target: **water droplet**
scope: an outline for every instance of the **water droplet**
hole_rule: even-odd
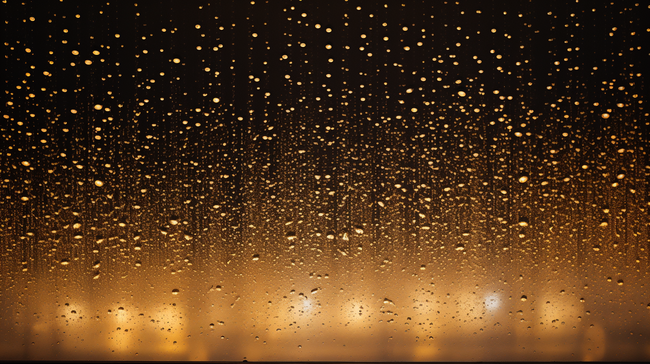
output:
[[[254,254],[252,258],[253,261],[258,261],[259,259],[259,254]]]
[[[624,285],[624,281],[621,279],[620,278],[617,282],[618,285],[620,286]]]
[[[465,249],[465,245],[462,243],[458,243],[455,248],[456,251],[464,251]]]
[[[66,258],[65,258],[61,260],[60,264],[66,266],[64,265],[68,265],[70,264],[70,260]]]
[[[178,295],[180,291],[178,290],[180,289],[173,289],[172,292],[173,295]]]
[[[103,105],[99,104],[95,104],[97,105],[94,105],[94,109],[97,110],[101,110],[103,109]]]
[[[100,180],[95,180],[95,182],[94,182],[97,187],[102,187],[104,184],[104,182]]]
[[[520,299],[521,299],[522,303],[523,302],[527,301],[527,297],[526,295],[522,295]]]

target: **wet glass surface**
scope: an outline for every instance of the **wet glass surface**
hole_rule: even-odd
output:
[[[4,97],[0,135],[0,359],[292,361],[515,361],[650,360],[649,228],[650,188],[650,125],[645,84],[650,28],[647,2],[521,2],[220,1],[107,2],[89,1],[36,2],[2,1]]]

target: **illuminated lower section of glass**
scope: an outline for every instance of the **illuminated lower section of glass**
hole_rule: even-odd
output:
[[[169,278],[164,265],[103,272],[101,279],[76,279],[73,260],[67,267],[55,267],[56,274],[36,279],[16,278],[16,284],[3,292],[2,338],[0,349],[6,359],[182,360],[321,361],[372,361],[597,360],[637,360],[650,357],[650,308],[645,287],[647,275],[627,267],[609,278],[587,264],[568,270],[554,265],[552,257],[506,254],[499,257],[475,257],[447,248],[428,264],[408,260],[413,257],[395,255],[386,263],[365,251],[355,257],[339,257],[328,264],[308,263],[284,266],[276,257],[262,256],[257,260],[194,264]],[[523,259],[538,259],[540,264],[523,264]]]

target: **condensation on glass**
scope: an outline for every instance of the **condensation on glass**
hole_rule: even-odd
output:
[[[0,126],[0,358],[6,359],[374,361],[597,360],[650,360],[649,240],[650,144],[646,86],[650,13],[646,2],[475,2],[253,1],[173,2],[71,1],[47,2],[7,0],[2,2],[4,98]]]

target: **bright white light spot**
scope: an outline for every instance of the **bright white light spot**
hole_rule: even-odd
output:
[[[311,309],[312,305],[311,301],[308,299],[304,299],[303,304],[303,311],[306,311]]]
[[[485,305],[487,309],[492,310],[499,308],[500,304],[500,300],[498,296],[496,295],[491,295],[485,298]]]

